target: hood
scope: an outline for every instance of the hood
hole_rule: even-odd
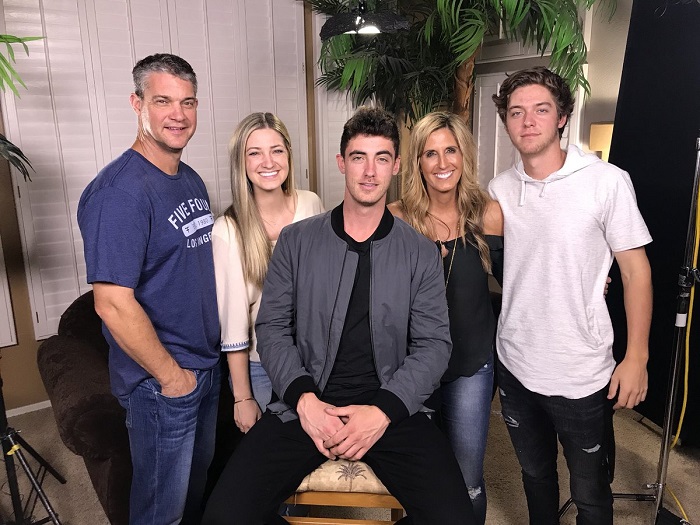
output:
[[[566,157],[563,167],[554,172],[544,179],[540,180],[534,179],[526,174],[522,160],[517,163],[515,167],[516,176],[519,178],[521,187],[519,203],[519,207],[524,205],[527,185],[534,185],[535,189],[539,184],[539,197],[545,197],[548,184],[554,183],[567,177],[595,163],[601,161],[596,155],[592,154],[586,153],[574,145],[568,145]]]

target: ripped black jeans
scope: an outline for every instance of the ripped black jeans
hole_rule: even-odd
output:
[[[578,510],[576,525],[612,525],[613,519],[611,482],[612,463],[610,459],[614,454],[614,439],[612,435],[612,402],[606,399],[608,387],[581,399],[570,399],[559,396],[546,396],[532,392],[524,386],[501,364],[498,369],[498,382],[503,418],[506,424],[521,467],[531,525],[558,525],[559,491],[557,468],[558,438],[562,446],[570,475],[571,497]]]

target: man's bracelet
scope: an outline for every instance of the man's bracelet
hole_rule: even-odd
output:
[[[238,400],[234,401],[234,405],[242,402],[247,401],[254,400],[254,397],[248,397]]]

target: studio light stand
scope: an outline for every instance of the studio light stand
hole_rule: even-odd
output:
[[[678,386],[680,377],[681,365],[686,338],[691,289],[700,279],[700,274],[697,268],[693,266],[694,253],[696,248],[696,218],[698,207],[698,196],[700,172],[700,135],[696,140],[696,161],[690,211],[687,232],[684,262],[678,277],[679,290],[677,304],[677,309],[674,333],[674,344],[672,356],[666,409],[664,417],[661,448],[656,483],[648,486],[655,491],[654,523],[660,525],[684,524],[689,523],[675,516],[662,506],[667,475]]]
[[[696,140],[696,161],[691,206],[687,231],[684,263],[678,276],[679,291],[678,295],[673,348],[662,434],[662,439],[657,472],[657,479],[655,483],[646,484],[645,488],[652,491],[651,493],[628,494],[624,493],[613,493],[613,498],[640,501],[654,501],[655,505],[651,525],[691,525],[662,506],[666,482],[676,406],[676,400],[680,376],[682,357],[685,344],[691,290],[695,283],[700,281],[700,271],[693,266],[696,231],[696,220],[700,172],[700,135]],[[570,497],[561,508],[559,514],[560,519],[573,504]]]
[[[60,483],[65,484],[66,480],[37,452],[20,436],[16,430],[8,426],[8,423],[2,389],[3,383],[0,375],[0,435],[8,484],[13,508],[14,521],[3,522],[0,517],[0,524],[9,525],[37,525],[51,522],[55,525],[62,525],[41,486],[47,472],[53,475]],[[18,460],[32,486],[26,505],[23,508],[14,461],[15,457]],[[33,522],[31,515],[39,498],[48,515],[47,517]],[[40,465],[36,475],[25,459],[22,449],[26,450]]]

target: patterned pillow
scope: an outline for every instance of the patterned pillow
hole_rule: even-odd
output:
[[[368,465],[361,461],[338,460],[334,461],[328,460],[303,479],[296,492],[318,491],[335,492],[362,492],[380,494],[390,494]]]

